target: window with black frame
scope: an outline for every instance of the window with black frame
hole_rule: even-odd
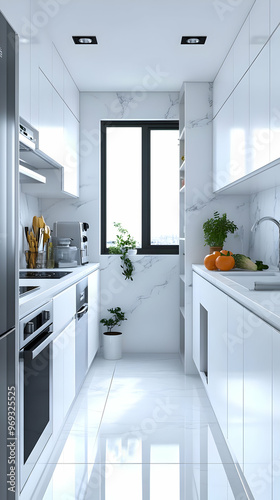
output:
[[[123,121],[101,121],[101,254],[108,253],[110,247],[116,240],[116,229],[113,223],[120,223],[136,239],[138,253],[145,254],[179,254],[179,196],[178,173],[178,133],[179,125],[178,121]]]

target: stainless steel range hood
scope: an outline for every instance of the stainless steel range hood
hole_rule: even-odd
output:
[[[62,166],[42,151],[40,150],[39,145],[39,132],[35,129],[27,122],[24,119],[20,118],[19,143],[19,147],[20,151],[19,154],[20,160],[22,160],[29,166],[35,169],[43,169],[58,168],[62,168]]]

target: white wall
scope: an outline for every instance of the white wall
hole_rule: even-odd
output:
[[[99,136],[100,120],[109,119],[178,119],[178,93],[147,92],[143,89],[135,92],[82,93],[80,101],[80,153],[81,157],[80,180],[80,198],[68,200],[42,200],[41,208],[45,218],[51,226],[55,220],[77,220],[89,222],[90,228],[88,232],[91,262],[101,262],[101,317],[105,316],[109,307],[121,306],[126,313],[128,320],[124,322],[121,328],[124,334],[124,351],[135,352],[179,352],[179,256],[134,256],[135,270],[133,282],[127,282],[121,274],[120,261],[118,256],[100,256],[100,159]]]

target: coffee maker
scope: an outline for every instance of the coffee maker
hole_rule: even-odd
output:
[[[87,231],[89,228],[89,224],[85,222],[72,222],[55,222],[53,226],[53,232],[54,242],[56,238],[72,238],[71,245],[77,247],[77,264],[81,265],[85,264],[89,262],[88,251],[88,242]]]

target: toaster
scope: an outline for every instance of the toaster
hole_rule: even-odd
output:
[[[56,238],[71,238],[71,246],[77,247],[77,265],[81,265],[85,264],[89,262],[88,249],[88,242],[87,231],[89,228],[89,224],[85,222],[63,222],[59,221],[54,223],[53,228],[53,232],[54,242]]]

